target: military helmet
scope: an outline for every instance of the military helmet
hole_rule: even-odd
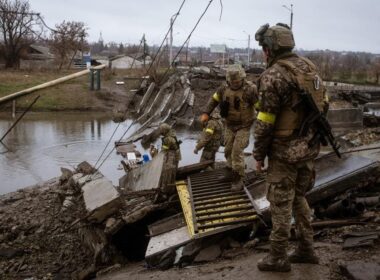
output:
[[[260,46],[265,46],[274,51],[275,52],[281,49],[294,49],[295,43],[292,31],[288,25],[282,23],[278,23],[274,26],[269,27],[269,23],[264,25],[259,28],[255,35],[255,40],[258,41]]]
[[[214,119],[220,119],[221,117],[219,112],[220,111],[216,109],[212,112],[211,117]]]
[[[243,68],[239,65],[233,65],[228,67],[226,75],[226,79],[228,83],[231,83],[232,80],[243,80],[246,78],[246,74]]]
[[[161,135],[165,135],[166,134],[170,131],[171,127],[171,126],[166,123],[162,123],[161,125],[160,123],[159,130]]]

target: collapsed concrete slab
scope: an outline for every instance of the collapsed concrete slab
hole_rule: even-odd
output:
[[[152,160],[146,164],[134,169],[130,170],[123,180],[120,180],[120,187],[132,191],[140,191],[144,190],[159,189],[160,185],[163,168],[165,157],[165,153],[158,153]]]
[[[189,232],[187,226],[184,226],[161,234],[150,238],[150,239],[145,256],[145,260],[146,260],[149,266],[153,267],[157,265],[160,261],[162,254],[169,249],[174,249],[179,247],[191,241],[192,237]]]
[[[119,210],[120,206],[120,196],[118,192],[113,185],[111,181],[103,177],[99,179],[93,180],[87,183],[82,187],[83,197],[86,209],[89,213],[88,220],[92,220],[97,222],[101,222],[109,216]]]
[[[342,273],[350,279],[359,280],[375,280],[380,278],[380,265],[377,263],[372,262],[356,261],[350,261],[340,264],[340,269]]]
[[[345,130],[349,129],[362,128],[363,126],[363,109],[361,108],[343,108],[341,109],[332,109],[328,111],[328,115],[327,116],[331,126],[334,130]]]
[[[367,180],[377,171],[379,164],[376,160],[352,155],[345,155],[341,160],[333,156],[322,157],[316,160],[316,181],[314,187],[306,195],[307,200],[311,206],[338,195],[352,188],[356,188],[363,182]],[[264,180],[258,180],[245,187],[247,187],[258,210],[263,216],[265,220],[270,220],[269,202],[266,198],[267,188]]]

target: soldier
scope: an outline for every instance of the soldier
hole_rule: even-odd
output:
[[[305,91],[309,92],[321,111],[324,104],[324,92],[322,81],[317,72],[316,67],[311,61],[292,52],[295,45],[293,34],[289,27],[283,23],[270,27],[267,23],[257,31],[255,38],[263,49],[264,54],[267,60],[267,69],[261,75],[258,83],[259,95],[258,114],[254,132],[255,141],[254,146],[254,157],[256,161],[256,169],[260,172],[264,166],[264,159],[268,156],[268,163],[267,184],[268,188],[267,199],[269,200],[273,226],[270,238],[271,246],[270,253],[264,258],[258,262],[258,269],[265,271],[277,271],[284,272],[292,270],[290,263],[318,263],[319,261],[313,249],[313,231],[310,223],[311,215],[310,209],[304,194],[313,187],[315,175],[314,160],[319,153],[320,143],[313,128],[308,128],[304,133],[300,133],[307,114],[299,93]],[[291,254],[287,256],[288,238],[290,233],[292,209],[295,220],[299,240],[297,249]]]
[[[161,152],[165,153],[164,165],[161,178],[161,188],[164,193],[171,193],[174,189],[170,186],[175,183],[176,172],[178,167],[178,164],[181,159],[180,144],[182,143],[177,140],[175,130],[171,128],[169,124],[163,123],[159,127],[159,131],[162,136],[162,145]]]
[[[257,100],[257,90],[255,85],[245,80],[246,76],[244,70],[240,67],[235,66],[228,68],[226,76],[227,84],[222,85],[210,99],[204,112],[201,117],[201,122],[206,122],[216,106],[220,105],[220,113],[226,124],[224,137],[225,145],[225,155],[227,162],[227,167],[232,173],[232,191],[239,191],[243,189],[243,179],[245,174],[244,170],[245,166],[244,159],[244,149],[248,146],[250,130],[255,118],[255,111],[254,106]]]
[[[176,166],[178,168],[178,164],[181,159],[180,144],[181,144],[177,139],[176,135],[175,130],[171,128],[171,126],[165,123],[162,123],[159,127],[160,133],[163,137],[162,138],[162,146],[161,151],[165,152],[166,153],[173,153],[175,158]]]
[[[201,162],[212,160],[213,162],[211,166],[213,170],[215,167],[215,155],[222,143],[223,137],[223,124],[218,113],[213,112],[210,119],[203,123],[204,129],[200,137],[194,150],[194,153],[197,155],[199,150],[203,149],[200,161]]]

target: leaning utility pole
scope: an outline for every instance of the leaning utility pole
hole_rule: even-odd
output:
[[[290,11],[291,15],[290,13],[290,29],[292,29],[293,23],[293,5],[292,3],[290,9],[288,6],[284,5],[281,6],[283,7],[289,11]]]
[[[146,43],[145,34],[143,34],[143,39],[142,37],[143,43],[143,65],[145,69],[146,63]]]
[[[170,37],[169,41],[170,39],[169,54],[169,66],[171,69],[172,65],[173,51],[172,47],[173,49],[173,17],[171,17],[170,20]]]
[[[249,65],[250,61],[250,34],[249,34],[245,31],[243,30],[244,33],[248,35],[248,40],[247,55],[247,65]]]
[[[248,43],[247,58],[247,63],[249,66],[250,62],[250,36],[248,33]]]

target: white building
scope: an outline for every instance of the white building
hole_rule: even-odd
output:
[[[123,55],[119,55],[110,59],[109,63],[109,67],[113,69],[123,69],[138,68],[142,68],[143,66],[143,62],[140,61],[129,56]]]

